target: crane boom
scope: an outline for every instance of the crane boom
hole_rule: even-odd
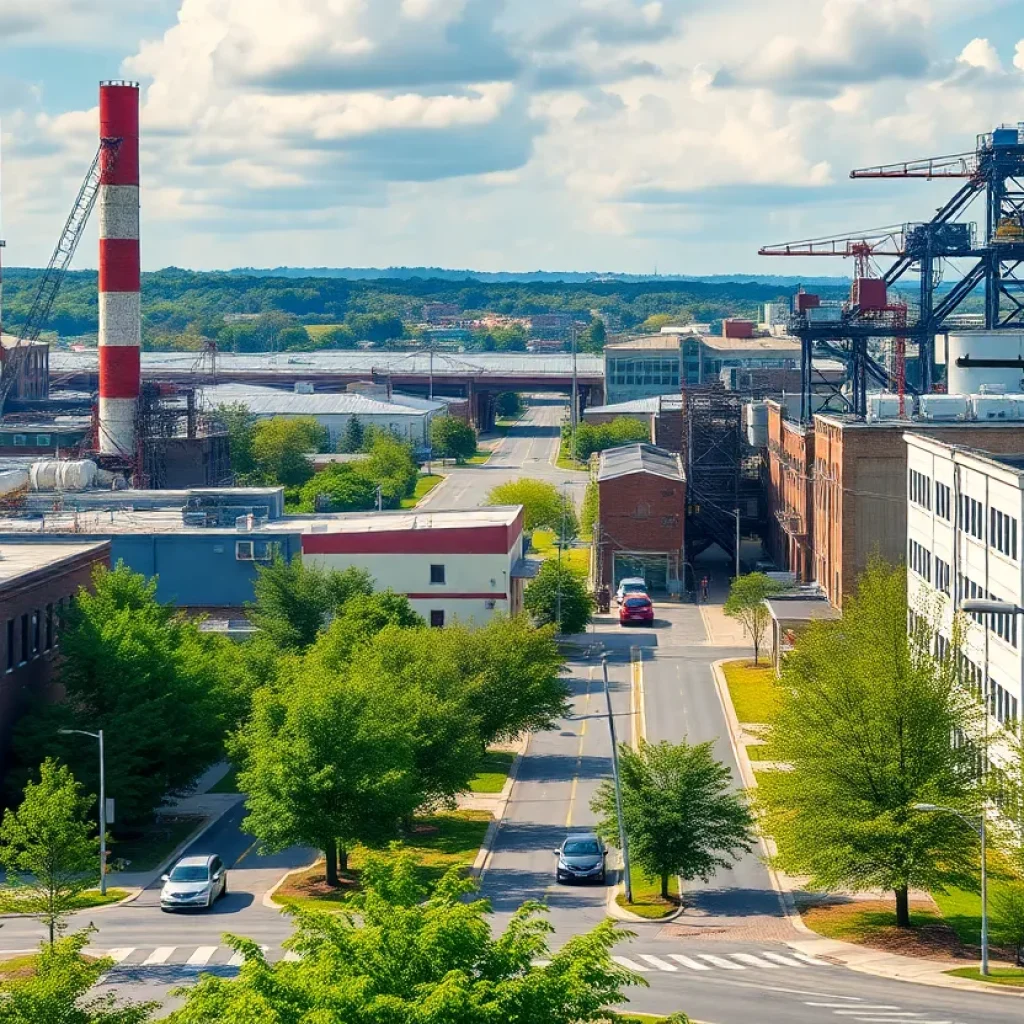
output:
[[[865,249],[873,255],[901,256],[905,251],[906,225],[899,225],[867,230],[862,234],[814,238],[766,246],[758,250],[758,255],[779,256],[835,256],[848,257],[860,255]]]
[[[948,178],[957,177],[970,178],[974,176],[978,168],[977,154],[972,152],[906,161],[857,169],[850,171],[850,178]]]
[[[0,382],[0,414],[27,357],[28,348],[38,337],[46,323],[98,196],[101,173],[113,167],[121,139],[105,138],[101,142],[83,181],[73,206],[41,280],[26,319],[21,328],[17,342],[5,355]]]

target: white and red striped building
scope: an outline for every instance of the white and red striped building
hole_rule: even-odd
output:
[[[140,382],[141,313],[140,308],[139,157],[139,84],[128,82],[104,82],[100,84],[99,109],[101,143],[108,140],[103,149],[98,199],[99,233],[99,448],[102,453],[134,456],[137,410]]]
[[[304,563],[338,570],[352,566],[366,569],[375,580],[375,590],[389,589],[407,596],[414,610],[433,627],[456,622],[481,624],[497,613],[515,614],[522,610],[524,580],[533,574],[531,565],[523,557],[523,506],[495,506],[465,511],[402,511],[346,514],[314,522],[301,534],[301,551]]]

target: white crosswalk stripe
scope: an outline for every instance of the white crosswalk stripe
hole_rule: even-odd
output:
[[[717,967],[728,970],[742,970],[746,969],[742,965],[715,955],[707,954],[698,954],[699,958]]]
[[[793,951],[788,954],[796,959],[813,966],[817,966],[821,967],[830,966],[827,962],[807,954],[800,952]]]
[[[659,970],[667,972],[678,972],[678,967],[655,955],[643,954],[639,954],[640,958],[653,966]]]
[[[652,968],[644,966],[625,956],[611,956],[612,961],[619,965],[637,973],[649,973]]]
[[[777,970],[781,969],[779,965],[762,959],[754,954],[738,952],[730,954],[732,958],[744,964],[761,969],[766,969]]]
[[[199,967],[206,966],[219,947],[216,946],[199,946],[186,961],[186,966],[193,967]]]
[[[299,954],[293,950],[289,950],[284,953],[283,960],[286,962],[298,962],[301,958]]]
[[[244,962],[244,954],[236,951],[230,958],[227,963],[227,966],[232,967],[240,967]],[[260,947],[264,954],[268,953],[269,947],[265,945]]]
[[[116,964],[120,964],[125,960],[135,951],[135,947],[121,947],[108,950],[103,956],[111,960]]]
[[[764,951],[759,954],[766,958],[784,966],[795,967],[799,969],[806,969],[808,965],[787,955],[782,954],[770,951]]]
[[[142,966],[152,966],[163,965],[168,961],[175,951],[176,947],[158,947],[142,962]]]
[[[713,969],[709,965],[701,963],[691,958],[681,954],[668,954],[669,958],[686,967],[692,970],[699,971],[708,971]]]

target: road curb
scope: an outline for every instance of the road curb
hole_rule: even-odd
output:
[[[714,661],[711,666],[716,688],[728,727],[730,744],[745,788],[752,790],[757,789],[757,781],[741,738],[742,731],[724,675],[723,666],[728,663],[745,660],[741,658],[727,658]],[[778,897],[783,912],[792,927],[799,933],[817,938],[821,937],[804,923],[795,903],[792,890],[784,884],[776,869],[770,863],[772,855],[768,841],[759,827],[758,838],[769,877]]]
[[[274,902],[273,897],[277,890],[292,876],[308,870],[315,866],[322,858],[318,855],[312,862],[304,866],[288,870],[264,893],[261,901],[263,906],[273,910],[283,911],[288,908],[284,905]]]
[[[117,901],[92,907],[84,907],[71,913],[100,913],[118,908],[134,901],[145,890],[134,887],[124,887],[128,895]],[[17,920],[39,918],[40,914],[15,912],[0,913],[0,920]],[[119,886],[111,886],[111,888],[123,888]],[[5,952],[0,949],[0,954]]]
[[[510,767],[507,779],[492,813],[492,818],[473,865],[469,871],[469,875],[478,881],[482,880],[488,868],[497,836],[503,822],[512,791],[515,785],[520,767],[532,740],[532,733],[528,733]]]
[[[607,917],[633,924],[662,926],[673,922],[685,912],[685,906],[682,902],[673,913],[660,918],[653,919],[641,917],[619,906],[616,899],[619,894],[624,891],[624,881],[620,880],[617,884],[608,888],[605,906]],[[682,898],[682,887],[681,880],[677,880],[681,900]]]

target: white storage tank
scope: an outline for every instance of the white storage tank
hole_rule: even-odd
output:
[[[998,390],[1014,393],[1024,391],[1024,367],[1020,366],[979,366],[970,364],[976,361],[1018,361],[1024,358],[1024,332],[980,330],[949,333],[948,340],[947,392],[951,395],[963,395],[992,393]]]
[[[924,420],[964,421],[970,418],[970,405],[968,397],[962,394],[929,394],[920,396],[919,401],[919,417]]]
[[[747,403],[744,407],[744,419],[747,436],[747,443],[752,447],[758,448],[768,446],[768,407],[766,402],[761,401]]]
[[[969,396],[974,420],[981,421],[1015,420],[1019,418],[1019,411],[1018,402],[1013,398],[1007,395],[979,394]]]
[[[899,395],[890,393],[882,392],[867,395],[867,420],[872,422],[899,418],[900,408]]]

